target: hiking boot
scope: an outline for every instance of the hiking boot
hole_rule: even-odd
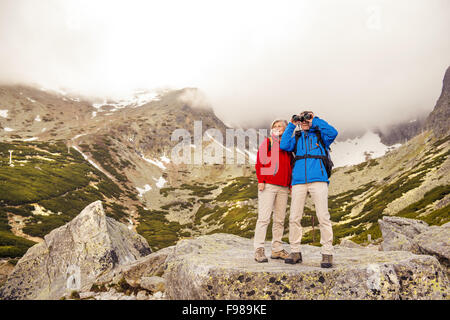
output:
[[[261,248],[256,249],[255,254],[255,261],[259,262],[260,263],[264,262],[268,262],[267,256],[266,258],[264,251],[264,248],[260,247]]]
[[[332,263],[333,257],[332,255],[322,254],[322,258],[321,267],[324,268],[330,268],[332,267]]]
[[[272,251],[271,258],[272,259],[282,259],[284,260],[289,257],[289,254],[283,249],[279,251]]]
[[[285,263],[292,264],[301,263],[302,261],[302,257],[301,252],[291,252],[287,258],[285,259]]]

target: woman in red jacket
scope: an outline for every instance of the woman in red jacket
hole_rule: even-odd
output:
[[[284,222],[286,213],[286,209],[291,182],[291,161],[292,153],[280,149],[280,139],[287,125],[287,121],[283,120],[274,120],[271,126],[271,136],[265,139],[259,148],[255,167],[258,180],[258,219],[256,224],[254,240],[255,258],[256,262],[267,262],[268,260],[264,251],[264,245],[268,226],[273,212],[272,243],[272,248],[271,259],[287,259],[288,253],[283,249],[282,240],[284,229]]]

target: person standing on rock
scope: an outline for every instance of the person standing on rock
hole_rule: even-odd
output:
[[[290,152],[295,156],[292,174],[292,194],[289,225],[289,239],[291,250],[289,257],[285,259],[286,263],[293,264],[302,262],[302,256],[300,251],[300,247],[302,235],[301,221],[308,191],[309,192],[315,205],[316,210],[316,214],[318,218],[321,238],[320,242],[322,246],[321,252],[322,256],[321,267],[328,268],[332,266],[333,250],[333,235],[332,226],[328,209],[328,189],[329,179],[323,158],[327,153],[324,148],[328,149],[335,139],[338,133],[336,129],[310,111],[305,111],[298,115],[294,115],[283,134],[281,140],[280,145],[280,149]],[[293,133],[299,123],[301,129]]]
[[[272,246],[271,259],[287,259],[288,253],[283,249],[282,239],[284,228],[284,223],[288,198],[290,192],[291,176],[291,167],[292,153],[280,150],[280,138],[287,126],[287,121],[277,119],[272,122],[271,129],[271,136],[266,138],[260,146],[257,155],[257,160],[255,166],[258,183],[258,218],[256,223],[254,240],[255,258],[256,262],[267,262],[268,260],[265,254],[264,247],[267,229],[273,212],[272,241]]]

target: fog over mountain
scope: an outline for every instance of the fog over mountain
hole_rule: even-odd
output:
[[[443,76],[450,63],[450,2],[446,0],[391,0],[241,1],[183,1],[39,0],[1,0],[0,8],[0,82],[5,83],[24,83],[76,92],[83,95],[101,97],[120,97],[136,89],[197,87],[202,90],[218,116],[227,124],[248,127],[265,127],[276,117],[290,118],[293,113],[308,109],[330,122],[340,131],[364,132],[366,128],[380,128],[426,116],[433,108],[439,96]]]

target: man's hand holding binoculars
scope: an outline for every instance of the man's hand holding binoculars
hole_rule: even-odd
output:
[[[312,124],[312,121],[314,117],[314,114],[311,112],[304,112],[299,115],[293,115],[291,121],[293,124],[298,125],[299,123],[306,122],[310,125]]]

